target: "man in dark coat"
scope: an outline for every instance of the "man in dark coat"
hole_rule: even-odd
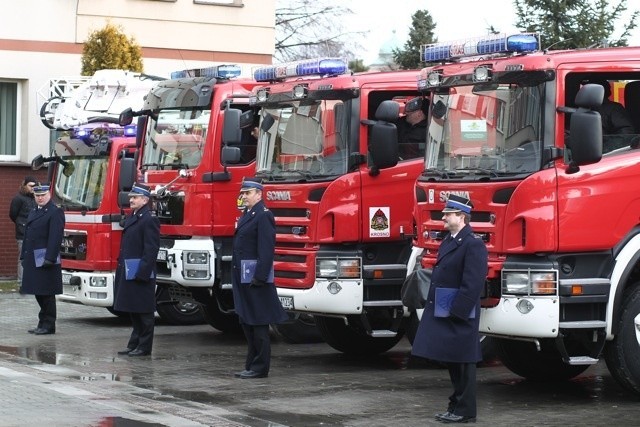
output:
[[[449,404],[446,412],[434,415],[438,421],[448,423],[461,423],[474,422],[476,418],[476,365],[482,358],[479,335],[480,297],[485,282],[488,269],[488,258],[486,246],[482,240],[474,235],[469,224],[472,205],[468,198],[451,195],[446,203],[443,213],[443,220],[449,232],[441,243],[431,277],[431,285],[423,314],[413,344],[412,354],[421,357],[443,362],[447,365],[454,390],[449,397]],[[445,292],[449,293],[449,298],[441,297]],[[445,309],[443,314],[439,308]]]
[[[262,185],[259,181],[245,179],[240,191],[245,210],[238,222],[233,241],[233,292],[235,309],[248,342],[248,352],[245,363],[245,370],[234,375],[241,378],[260,378],[267,377],[270,369],[270,347],[269,324],[285,322],[288,318],[282,307],[273,282],[273,264],[275,249],[275,222],[273,213],[266,208],[262,200]],[[246,261],[255,261],[254,265]]]
[[[27,331],[36,335],[54,334],[57,312],[55,294],[62,294],[62,278],[60,260],[60,250],[64,232],[65,219],[63,211],[52,202],[49,185],[37,183],[34,187],[35,202],[37,207],[31,210],[27,218],[21,256],[23,271],[23,280],[21,290],[22,294],[33,294],[40,307],[38,326]]]
[[[26,176],[22,182],[18,193],[11,201],[9,213],[10,218],[15,225],[15,237],[17,242],[18,250],[17,281],[21,286],[23,273],[21,258],[22,246],[27,218],[32,209],[36,206],[34,198],[33,189],[37,181],[34,177]]]
[[[125,350],[117,352],[121,355],[136,356],[146,356],[151,354],[153,344],[156,302],[155,296],[156,280],[155,282],[156,262],[160,241],[160,224],[158,219],[152,215],[149,206],[151,194],[148,186],[141,184],[135,184],[129,194],[129,201],[132,212],[125,220],[117,266],[115,281],[114,310],[129,313],[132,321],[133,330]]]

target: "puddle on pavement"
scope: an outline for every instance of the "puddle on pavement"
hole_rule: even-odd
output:
[[[106,417],[96,424],[91,427],[168,427],[167,425],[163,424],[143,422],[127,418],[117,417]]]

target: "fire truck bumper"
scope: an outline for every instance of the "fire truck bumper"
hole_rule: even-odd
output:
[[[482,308],[480,320],[480,332],[487,335],[492,335],[518,337],[554,338],[558,335],[560,316],[559,310],[560,304],[557,296],[534,297],[507,297],[503,296],[496,307]]]
[[[57,296],[57,300],[65,302],[77,303],[89,306],[106,307],[111,307],[113,303],[114,273],[109,271],[105,272],[83,272],[62,270],[63,288],[63,293]]]
[[[308,289],[300,289],[278,288],[278,295],[283,306],[287,310],[317,314],[341,314],[345,315],[362,313],[363,303],[363,283],[359,280],[317,280],[312,288]]]

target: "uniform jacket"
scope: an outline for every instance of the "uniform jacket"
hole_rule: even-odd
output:
[[[470,226],[466,225],[453,240],[449,233],[440,246],[436,262],[432,271],[431,284],[425,308],[413,344],[412,354],[433,360],[445,362],[474,363],[482,360],[479,337],[480,299],[488,271],[487,249],[482,240],[474,235]],[[434,316],[435,289],[439,287],[458,288],[458,296],[452,301],[451,316],[446,318]],[[468,318],[475,306],[476,317],[472,319]]]
[[[33,194],[23,192],[22,190],[11,200],[9,215],[11,219],[15,224],[15,236],[17,240],[23,240],[26,223],[29,213],[36,205]]]
[[[288,318],[278,298],[276,288],[272,282],[262,286],[255,286],[240,282],[240,272],[241,260],[257,260],[254,277],[262,281],[266,281],[273,266],[275,247],[275,222],[273,213],[266,208],[263,202],[259,201],[251,210],[247,210],[239,219],[233,241],[233,292],[235,309],[242,323],[249,325],[264,325],[283,322]]]
[[[63,211],[50,201],[40,209],[35,208],[31,210],[27,218],[21,256],[23,271],[22,292],[26,294],[41,295],[54,295],[62,293],[62,281],[61,266],[58,261],[64,232],[65,219]],[[45,268],[35,266],[34,250],[46,248],[45,259],[56,264]]]
[[[117,267],[115,281],[114,310],[123,312],[142,313],[151,313],[155,311],[156,305],[155,293],[156,283],[156,262],[160,241],[160,224],[158,219],[152,215],[148,206],[144,206],[135,213],[126,218],[124,226]],[[139,267],[135,275],[135,280],[126,280],[125,263],[126,259],[140,259]]]

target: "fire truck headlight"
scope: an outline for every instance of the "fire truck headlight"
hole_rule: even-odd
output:
[[[209,260],[209,256],[208,252],[191,252],[185,251],[185,254],[186,264],[197,264],[201,265],[204,264],[208,264]]]
[[[107,285],[107,278],[104,276],[91,276],[89,282],[89,286],[92,287],[106,287]]]
[[[556,295],[558,287],[557,275],[557,271],[513,271],[503,270],[502,275],[502,293],[514,295]]]
[[[316,278],[361,278],[361,260],[357,258],[342,259],[336,258],[318,258],[316,266]]]

